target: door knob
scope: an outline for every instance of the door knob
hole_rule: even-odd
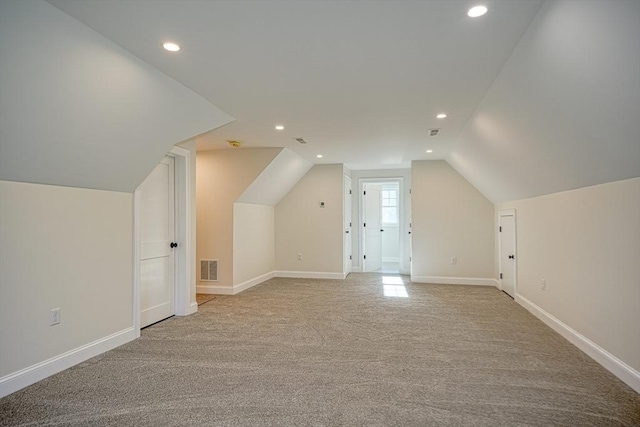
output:
[[[382,229],[379,231],[384,232],[384,230]]]
[[[508,257],[509,259],[513,259],[516,257],[513,255],[509,255]]]
[[[348,230],[344,232],[347,234],[350,232]]]
[[[175,242],[171,242],[170,245],[171,248],[175,248],[179,245]]]

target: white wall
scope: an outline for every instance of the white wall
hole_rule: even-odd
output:
[[[411,221],[411,169],[381,169],[379,170],[355,170],[351,172],[353,189],[352,210],[352,221],[353,225],[352,232],[353,266],[357,269],[361,268],[360,233],[360,229],[362,222],[359,206],[361,200],[359,182],[360,179],[386,178],[403,178],[402,198],[403,202],[403,226],[399,231],[402,237],[403,258],[400,263],[401,272],[408,274],[410,263],[409,259],[411,254],[410,239],[408,238],[409,224]]]
[[[275,207],[275,262],[277,271],[323,273],[342,277],[343,267],[343,191],[344,167],[340,164],[314,165],[310,170]],[[320,207],[320,201],[325,201],[325,208]],[[302,254],[302,260],[297,260],[297,254]]]
[[[516,208],[517,220],[517,293],[606,350],[636,370],[640,372],[640,178],[626,180],[497,205],[496,210]],[[541,290],[540,279],[546,279],[546,290]]]
[[[447,161],[495,203],[521,199],[640,176],[640,67],[640,3],[636,0],[597,0],[585,1],[560,0],[544,2],[525,34],[464,129]]]
[[[197,229],[197,250],[196,261],[199,265],[200,259],[218,259],[218,282],[207,282],[198,280],[199,291],[205,292],[204,286],[214,286],[232,289],[233,282],[233,204],[243,192],[278,154],[281,149],[275,148],[257,148],[253,149],[233,149],[198,152],[196,157]]]
[[[45,1],[0,1],[0,143],[0,179],[77,187],[133,192],[173,145],[229,122],[232,118],[202,97]]]
[[[127,339],[133,339],[133,311],[132,195],[126,193],[0,181],[0,326],[0,376],[3,377],[113,334],[128,330]],[[61,308],[61,324],[49,327],[50,309]]]
[[[465,283],[459,279],[483,279],[477,284],[494,284],[495,274],[494,206],[473,186],[444,161],[412,161],[412,281]],[[457,257],[457,264],[452,266],[449,260],[453,257]]]
[[[233,209],[233,283],[235,287],[253,279],[270,274],[275,270],[274,255],[274,206],[254,204],[235,203]]]

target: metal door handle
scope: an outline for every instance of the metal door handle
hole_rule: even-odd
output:
[[[384,232],[384,230],[382,229],[379,231]]]
[[[170,245],[171,248],[175,248],[179,245],[175,242],[171,242]]]
[[[516,257],[513,255],[509,255],[508,257],[509,259],[513,259]]]
[[[348,230],[344,232],[347,234],[350,232]]]

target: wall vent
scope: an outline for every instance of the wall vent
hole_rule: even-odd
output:
[[[218,281],[218,260],[200,260],[201,265],[201,269],[200,280],[203,281]]]

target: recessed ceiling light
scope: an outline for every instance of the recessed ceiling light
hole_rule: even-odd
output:
[[[322,154],[319,154],[315,157],[320,158],[324,157],[323,156]]]
[[[477,5],[479,6],[472,7],[468,12],[468,16],[471,17],[476,18],[474,17],[479,17],[487,13],[488,9],[484,6],[482,5]]]
[[[436,118],[441,119],[443,119],[447,117],[447,114],[443,113],[439,113],[441,114],[438,114],[437,113]]]
[[[433,150],[429,149],[430,150],[426,150],[426,153],[433,153]]]
[[[277,130],[284,130],[284,126],[282,125],[276,125],[275,128]]]
[[[168,50],[166,51],[176,52],[180,50],[180,46],[178,44],[171,42],[165,42],[163,45],[164,49]]]

